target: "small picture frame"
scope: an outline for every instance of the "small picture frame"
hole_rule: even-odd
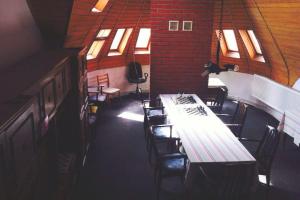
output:
[[[192,27],[193,21],[183,21],[182,30],[185,31],[192,31]]]
[[[169,22],[169,31],[178,31],[179,27],[179,21],[171,20]]]

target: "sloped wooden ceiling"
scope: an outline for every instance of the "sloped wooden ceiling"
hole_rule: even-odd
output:
[[[234,29],[235,31],[241,58],[240,59],[228,57],[221,55],[221,64],[230,63],[234,63],[239,64],[241,73],[242,72],[253,74],[254,73],[269,77],[280,83],[288,85],[292,85],[300,75],[300,37],[300,18],[298,13],[300,12],[300,1],[296,0],[228,0],[224,0],[223,29]],[[245,47],[238,30],[244,30],[246,29],[253,29],[256,35],[261,44],[266,63],[255,61],[250,58]],[[219,25],[220,10],[221,0],[215,0],[214,21],[214,30],[218,29]],[[212,53],[214,60],[216,55],[216,33],[213,31],[212,38]]]
[[[283,84],[292,85],[300,75],[299,55],[300,51],[300,18],[298,14],[300,11],[300,0],[224,0],[223,29],[234,29],[237,39],[240,55],[240,59],[221,56],[221,64],[234,63],[239,64],[241,72],[253,74],[260,74],[271,78]],[[91,10],[98,0],[74,0],[67,33],[65,40],[65,47],[69,48],[78,47],[89,47],[93,41],[97,33],[100,28],[108,28],[113,29],[110,36],[114,36],[117,28],[124,28],[128,27],[136,28],[133,33],[133,38],[127,48],[128,51],[122,56],[114,56],[107,59],[107,54],[113,37],[108,38],[108,42],[104,46],[98,58],[88,62],[91,70],[104,67],[111,67],[123,65],[128,61],[132,60],[132,51],[138,32],[138,27],[151,27],[150,16],[150,4],[151,0],[110,0],[106,6],[103,12],[97,14],[91,13]],[[265,63],[252,60],[249,56],[238,30],[245,30],[252,29],[260,42],[266,62]],[[213,30],[218,29],[218,25],[220,14],[220,4],[221,0],[214,0],[214,19]],[[214,30],[212,33],[212,45],[211,50],[212,58],[214,61],[216,54],[216,35]],[[141,21],[137,22],[140,17]],[[143,59],[148,60],[148,57]]]
[[[65,48],[81,47],[85,47],[88,49],[94,40],[97,34],[100,29],[112,29],[110,35],[105,42],[97,58],[92,60],[88,61],[88,66],[89,70],[99,69],[98,68],[123,66],[133,60],[133,50],[140,28],[150,28],[150,0],[110,0],[102,12],[98,13],[92,13],[91,10],[93,8],[97,1],[93,0],[75,0],[73,5],[72,14],[70,19],[68,31],[65,43]],[[107,56],[112,41],[118,28],[132,28],[134,29],[125,50],[121,56]],[[134,59],[141,62],[143,64],[149,64],[149,55],[136,55]]]
[[[281,83],[289,85],[293,85],[296,79],[300,77],[300,15],[299,17],[300,9],[300,0],[284,0],[280,1],[276,0],[244,0],[256,30],[261,42],[264,47],[271,66],[271,78]]]
[[[70,16],[73,2],[72,0],[27,0],[28,5],[35,20],[42,34],[45,44],[52,47],[54,46],[63,47],[64,42]]]

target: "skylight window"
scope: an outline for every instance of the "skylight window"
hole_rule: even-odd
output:
[[[262,52],[258,41],[253,31],[254,30],[249,30],[247,31],[249,35],[253,45],[254,45],[255,51],[256,49],[257,54],[262,54]]]
[[[224,37],[227,45],[228,50],[231,51],[238,52],[238,48],[235,35],[233,30],[223,30]]]
[[[91,46],[87,54],[87,60],[95,59],[99,53],[102,47],[103,47],[104,41],[105,40],[100,40],[98,41],[94,41]]]
[[[113,50],[117,50],[124,34],[125,30],[126,29],[118,29],[113,41],[110,49]]]
[[[99,13],[103,11],[105,7],[109,0],[98,0],[94,7],[93,9],[92,7],[92,12],[95,13]]]
[[[121,55],[123,52],[128,42],[130,36],[133,30],[132,28],[126,28],[128,29],[123,28],[122,29],[118,29],[114,39],[110,48],[110,52],[109,52],[108,56]]]
[[[239,32],[245,45],[251,59],[261,62],[265,62],[264,56],[263,56],[260,44],[253,30],[239,30]]]
[[[239,50],[238,47],[235,35],[234,30],[230,29],[225,29],[227,30],[222,30],[222,36],[220,41],[221,47],[222,52],[224,56],[229,57],[236,58],[240,58]],[[216,30],[217,37],[219,37],[219,30]]]
[[[139,32],[138,38],[136,44],[136,48],[140,48],[147,49],[149,45],[150,40],[151,30],[150,28],[141,28]]]
[[[97,35],[95,40],[91,46],[86,57],[87,59],[88,60],[95,59],[98,55],[102,48],[104,44],[105,40],[109,35],[111,31],[111,29],[101,29]]]
[[[108,37],[111,31],[111,29],[101,29],[97,35],[97,38],[104,38]]]

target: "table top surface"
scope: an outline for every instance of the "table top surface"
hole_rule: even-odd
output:
[[[193,94],[185,94],[181,96],[177,94],[161,94],[160,97],[166,112],[171,123],[174,124],[174,129],[181,139],[184,148],[191,163],[220,163],[251,162],[255,162],[255,159],[234,135],[228,127],[205,105],[197,95]]]
[[[208,81],[208,87],[210,88],[221,87],[225,87],[226,85],[218,78],[209,78]]]

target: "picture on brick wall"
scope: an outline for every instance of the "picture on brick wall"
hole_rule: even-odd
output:
[[[178,31],[179,27],[179,21],[169,21],[169,31]]]
[[[183,26],[183,31],[192,31],[192,23],[194,22],[190,21],[183,21],[183,24],[182,28]]]

